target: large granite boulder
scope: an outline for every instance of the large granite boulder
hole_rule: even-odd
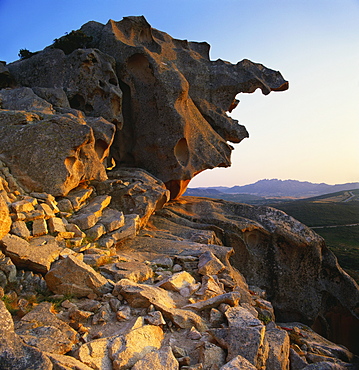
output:
[[[17,61],[6,66],[19,85],[26,86],[34,88],[35,93],[45,99],[51,100],[51,95],[46,94],[46,91],[39,88],[55,88],[64,90],[69,101],[56,99],[60,107],[68,107],[69,103],[71,107],[82,111],[88,116],[100,116],[120,126],[122,122],[121,107],[122,95],[114,69],[114,61],[112,57],[103,53],[99,50],[89,49],[77,49],[67,56],[62,50],[49,48],[40,52],[28,59]]]
[[[123,107],[124,125],[122,130],[116,132],[116,138],[112,147],[112,154],[118,166],[128,166],[144,168],[164,182],[170,191],[172,200],[183,194],[191,178],[205,169],[230,166],[230,157],[232,148],[226,141],[238,143],[248,135],[245,128],[226,115],[226,111],[231,111],[237,104],[235,97],[240,92],[250,93],[259,88],[265,93],[287,89],[288,85],[279,72],[271,70],[261,65],[245,60],[234,65],[221,60],[209,61],[209,44],[174,39],[167,34],[152,28],[143,17],[125,17],[120,23],[111,20],[105,25],[93,21],[82,26],[81,30],[88,36],[93,38],[92,45],[116,59],[116,69],[123,95]],[[15,72],[9,65],[10,72]]]
[[[46,192],[56,196],[66,195],[69,191],[76,187],[82,182],[89,180],[106,180],[107,176],[103,162],[107,155],[114,135],[114,125],[100,118],[90,119],[88,125],[84,119],[69,115],[46,115],[42,117],[36,114],[30,114],[22,111],[0,110],[0,158],[10,169],[12,174],[22,186],[28,191]]]

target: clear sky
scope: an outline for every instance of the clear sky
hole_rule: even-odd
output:
[[[253,94],[241,94],[237,97],[241,102],[231,115],[247,128],[250,138],[235,146],[232,156],[232,168],[205,171],[192,180],[190,186],[244,185],[265,178],[291,179],[332,184],[359,181],[359,0],[140,0],[0,0],[0,59],[9,62],[16,60],[19,49],[25,48],[31,51],[41,50],[55,39],[91,20],[107,23],[108,19],[120,20],[126,15],[144,15],[152,26],[177,38],[195,41],[207,41],[211,46],[211,59],[215,60],[219,58],[235,63],[246,58],[281,72],[290,84],[289,90],[264,96],[258,91]]]

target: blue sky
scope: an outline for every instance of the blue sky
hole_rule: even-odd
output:
[[[246,58],[280,71],[290,84],[289,91],[262,96],[258,90],[253,94],[238,96],[242,103],[230,114],[248,129],[250,138],[235,146],[231,168],[205,171],[192,180],[190,186],[242,185],[266,178],[295,179],[304,181],[334,183],[359,181],[359,17],[359,0],[180,0],[138,0],[133,2],[121,0],[61,0],[0,0],[0,59],[9,62],[16,60],[19,49],[25,48],[34,51],[41,50],[55,39],[91,20],[107,23],[108,19],[121,20],[124,15],[144,15],[152,26],[168,33],[173,37],[195,41],[207,41],[211,46],[211,58],[227,60],[233,63]]]

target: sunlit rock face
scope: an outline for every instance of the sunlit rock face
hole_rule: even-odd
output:
[[[165,33],[152,28],[143,17],[125,17],[120,23],[111,20],[105,25],[93,21],[82,26],[81,31],[93,38],[93,46],[110,55],[116,60],[116,71],[123,94],[123,108],[124,124],[122,130],[118,130],[111,151],[118,166],[128,166],[144,168],[163,181],[171,192],[172,200],[183,194],[190,180],[197,174],[206,169],[231,166],[230,157],[232,148],[226,141],[237,143],[249,136],[246,129],[236,121],[227,116],[226,112],[231,110],[238,104],[234,97],[239,93],[250,93],[260,88],[264,94],[274,91],[286,90],[288,85],[279,72],[268,69],[262,65],[243,60],[235,65],[221,60],[209,61],[209,44],[175,39]]]

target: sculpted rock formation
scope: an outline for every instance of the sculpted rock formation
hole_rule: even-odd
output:
[[[220,166],[229,167],[232,147],[226,141],[238,143],[248,136],[246,129],[225,114],[236,106],[235,95],[241,92],[250,93],[259,88],[265,93],[287,89],[288,84],[280,74],[261,65],[244,60],[236,65],[220,60],[209,61],[209,44],[174,39],[167,34],[152,28],[143,17],[125,17],[122,21],[116,22],[111,20],[105,25],[94,22],[87,23],[80,29],[87,35],[93,37],[93,45],[116,59],[116,71],[124,94],[124,129],[117,132],[112,152],[117,164],[144,168],[163,181],[171,192],[171,199],[179,197],[185,190],[191,178],[203,170]]]
[[[234,66],[227,62],[209,60],[207,44],[178,40],[150,27],[143,17],[128,17],[119,22],[110,21],[107,25],[91,22],[65,36],[51,47],[7,66],[0,64],[0,299],[0,367],[6,369],[148,369],[156,366],[160,369],[218,370],[231,369],[283,370],[312,369],[357,369],[359,359],[348,350],[358,353],[359,287],[339,266],[321,237],[283,212],[271,208],[189,197],[168,201],[180,196],[193,176],[204,169],[230,165],[231,146],[226,141],[239,142],[248,135],[244,128],[225,114],[236,107],[236,94],[261,89],[263,93],[286,89],[288,85],[279,73],[245,59]],[[65,52],[55,48],[68,42],[68,37],[92,39],[91,48],[66,48]],[[349,348],[329,342],[304,324]],[[104,163],[110,152],[115,162],[106,169]],[[18,316],[15,327],[9,312]]]

